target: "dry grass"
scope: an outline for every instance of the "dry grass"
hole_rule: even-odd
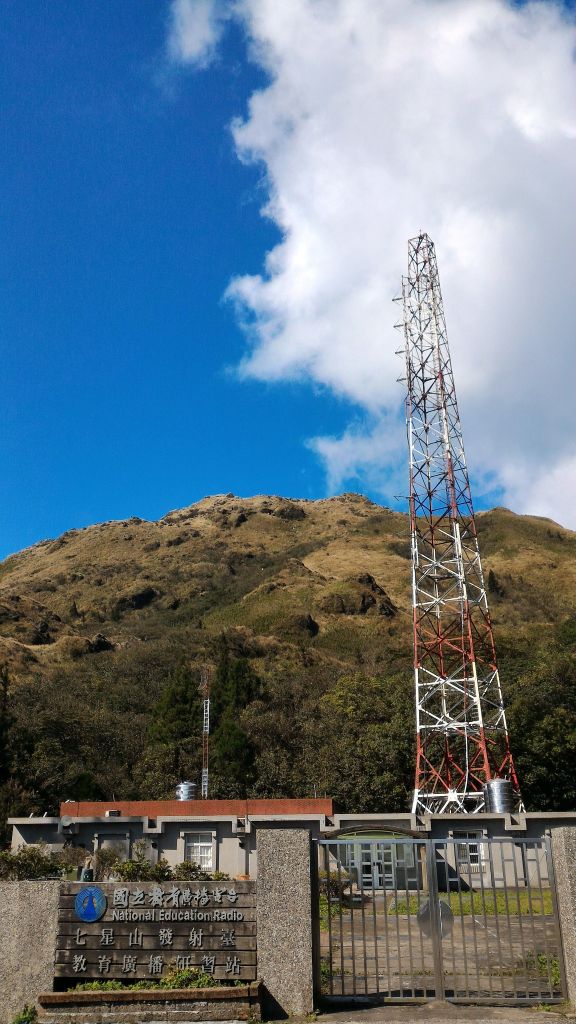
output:
[[[202,627],[205,638],[237,626],[296,645],[312,643],[318,655],[355,665],[378,659],[396,664],[399,652],[410,648],[410,567],[406,549],[408,526],[406,516],[377,506],[359,495],[345,495],[312,503],[265,496],[243,499],[223,495],[207,498],[186,509],[174,511],[155,523],[132,519],[70,531],[57,540],[47,540],[8,559],[0,567],[0,605],[9,610],[0,615],[0,647],[16,678],[25,678],[39,669],[70,664],[87,654],[95,634],[104,633],[120,651],[131,647],[139,658],[150,639],[160,643],[180,642],[191,625]],[[517,516],[503,508],[479,515],[479,530],[486,575],[491,568],[502,587],[502,595],[492,595],[491,605],[497,631],[505,640],[510,631],[528,641],[537,624],[555,622],[574,612],[576,587],[576,535],[544,519]],[[399,609],[392,621],[376,614],[338,615],[324,612],[322,600],[362,573],[370,573]],[[293,618],[309,614],[319,626],[317,637],[299,636]],[[46,620],[49,643],[34,641],[34,628]]]

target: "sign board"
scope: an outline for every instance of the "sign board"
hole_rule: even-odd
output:
[[[179,969],[198,968],[220,980],[256,980],[255,882],[242,881],[203,882],[139,883],[63,883],[60,890],[58,934],[54,976],[76,980],[103,979],[143,980],[158,981],[172,965]]]

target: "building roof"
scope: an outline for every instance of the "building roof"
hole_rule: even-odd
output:
[[[205,819],[226,816],[248,817],[271,816],[313,816],[333,814],[333,801],[329,798],[321,799],[293,799],[179,800],[150,800],[68,801],[60,804],[60,815],[66,815],[73,818],[89,818],[106,817],[111,810],[119,811],[122,817],[185,817]]]

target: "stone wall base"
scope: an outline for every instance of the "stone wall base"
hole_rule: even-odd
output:
[[[256,982],[248,985],[224,988],[135,991],[44,993],[38,997],[39,1015],[39,1024],[202,1024],[209,1021],[225,1021],[233,1023],[261,1019],[260,1004],[260,984]]]

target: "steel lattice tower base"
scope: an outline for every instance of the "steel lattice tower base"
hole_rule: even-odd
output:
[[[402,279],[403,324],[405,346],[407,395],[406,414],[410,460],[410,500],[417,749],[413,812],[478,812],[484,808],[483,784],[498,777],[511,781],[516,807],[521,806],[520,793],[511,752],[485,588],[448,343],[434,245],[425,233],[409,241],[408,275]]]

